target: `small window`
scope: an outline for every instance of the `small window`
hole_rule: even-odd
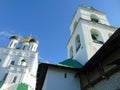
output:
[[[1,58],[0,61],[1,63]]]
[[[33,46],[32,44],[31,49],[32,51]]]
[[[76,47],[76,53],[78,51],[81,45],[80,38],[78,34],[75,41]]]
[[[16,44],[15,42],[14,47],[16,47],[17,43]]]
[[[23,48],[23,50],[27,50],[28,49],[28,45],[24,45]]]
[[[23,46],[23,51],[25,48],[25,46]]]
[[[91,17],[91,21],[96,22],[98,23],[98,19],[92,18]]]
[[[94,14],[90,15],[91,22],[92,21],[98,23],[99,21],[98,17],[95,15]]]
[[[13,79],[13,83],[15,83],[17,79],[17,77],[16,75]]]
[[[67,78],[67,74],[65,72],[64,77],[65,78]]]
[[[21,65],[26,66],[27,66],[26,60],[24,59],[22,60],[21,61]]]
[[[36,46],[34,46],[34,50],[36,50]]]
[[[11,61],[11,65],[14,65],[15,61]]]
[[[10,44],[10,48],[12,46],[13,42],[13,40]]]

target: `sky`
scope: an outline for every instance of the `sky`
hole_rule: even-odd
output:
[[[69,28],[72,21],[73,16],[78,7],[81,5],[88,7],[91,6],[98,10],[106,13],[111,26],[120,27],[120,0],[0,0],[0,46],[3,47],[7,47],[7,46],[9,42],[9,37],[13,35],[17,35],[21,36],[21,39],[28,36],[31,34],[33,35],[31,36],[39,41],[39,45],[38,49],[39,53],[39,61],[42,62],[57,63],[67,59],[67,50],[66,46],[68,41],[70,37],[70,30]]]

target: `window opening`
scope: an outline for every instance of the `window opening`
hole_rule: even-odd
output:
[[[94,33],[92,34],[91,35],[93,40],[97,40],[98,36],[99,35]]]
[[[33,46],[32,44],[31,49],[32,51]]]
[[[65,78],[67,78],[67,74],[65,72],[64,77]]]
[[[98,23],[99,21],[98,17],[97,16],[92,14],[91,16],[90,14],[90,17],[91,21]]]
[[[34,50],[36,50],[36,46],[34,46]]]
[[[15,61],[11,61],[11,65],[14,65]]]
[[[13,79],[13,83],[15,83],[17,79],[17,77],[16,75]]]
[[[100,20],[93,18],[91,18],[91,21],[99,23],[97,22]]]
[[[99,33],[95,30],[91,30],[91,36],[93,40],[94,43],[103,44],[104,43],[101,36],[100,37],[100,33]]]
[[[16,42],[14,45],[14,48],[17,44]]]
[[[80,40],[80,38],[78,34],[75,41],[76,45],[76,53],[78,51],[81,45]]]
[[[25,46],[23,46],[23,51],[25,48]]]
[[[22,65],[25,66],[28,64],[26,62],[24,58],[21,62]]]
[[[13,40],[10,45],[10,48],[12,46],[13,42]]]

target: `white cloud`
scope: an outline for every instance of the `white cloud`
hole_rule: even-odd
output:
[[[13,35],[14,34],[7,31],[0,31],[0,41],[3,41],[1,42],[0,42],[0,46],[6,46],[8,43],[9,37]]]
[[[41,62],[45,63],[49,63],[48,60],[47,60],[44,58],[39,56],[38,58],[38,62],[41,63]]]
[[[3,41],[1,42],[0,42],[0,46],[6,46],[9,41],[8,41],[11,36],[17,35],[19,34],[16,34],[12,31],[11,31],[4,30],[0,31],[0,41]],[[18,36],[21,38],[22,38],[20,35]]]
[[[5,31],[1,31],[0,34],[0,38],[1,36],[8,37],[13,36],[15,34]]]
[[[4,31],[0,31],[0,38],[7,38],[7,39],[12,36],[17,35],[21,38],[23,37],[19,35],[12,32]]]

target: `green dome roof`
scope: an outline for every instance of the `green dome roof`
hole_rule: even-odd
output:
[[[61,62],[60,61],[57,65],[69,67],[74,68],[82,68],[83,65],[76,60],[74,59],[68,59],[66,60],[65,60]]]

